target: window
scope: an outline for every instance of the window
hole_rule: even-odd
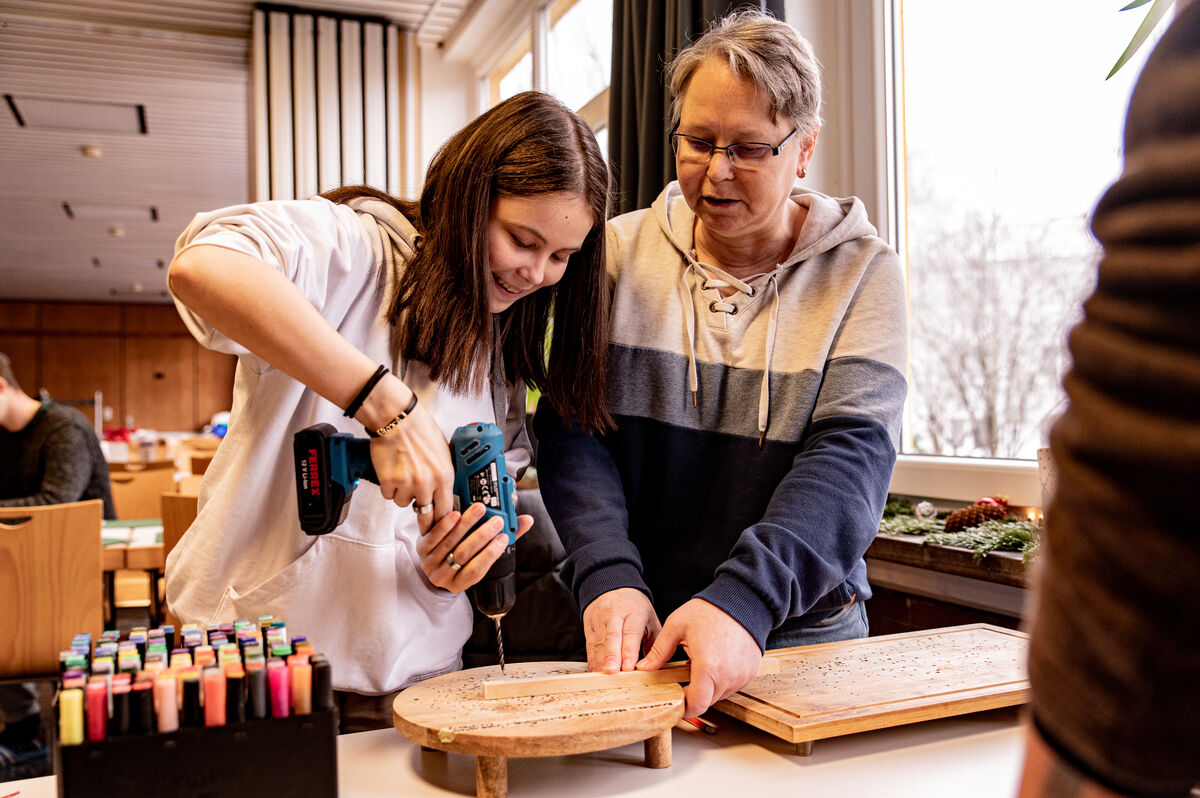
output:
[[[596,133],[603,152],[607,151],[607,113],[611,58],[612,6],[610,0],[555,0],[537,9],[515,45],[485,75],[487,101],[491,105],[527,89],[539,89],[553,94],[582,116]]]
[[[1060,384],[1068,364],[1065,337],[1092,285],[1099,249],[1088,228],[1089,215],[1099,197],[1120,172],[1124,113],[1141,65],[1169,20],[1112,79],[1104,79],[1140,23],[1146,9],[1117,13],[1120,6],[1085,0],[1016,0],[1003,4],[965,3],[960,0],[895,0],[893,16],[899,189],[896,204],[909,282],[910,320],[910,391],[905,426],[905,453],[1034,459],[1065,399]]]
[[[489,105],[493,105],[516,94],[533,88],[531,36],[527,32],[516,46],[512,48],[488,76],[488,91]]]
[[[573,109],[582,109],[604,92],[606,98],[611,76],[612,0],[559,0],[551,8],[551,25],[548,37],[548,53],[547,90]]]

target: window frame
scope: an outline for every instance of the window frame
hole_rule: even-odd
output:
[[[838,196],[858,196],[881,235],[898,252],[908,282],[907,242],[904,235],[903,197],[904,193],[903,87],[898,78],[903,43],[899,36],[900,0],[848,0],[834,4],[813,0],[788,0],[785,19],[810,40],[823,67],[825,124],[808,173],[823,192]],[[1041,507],[1043,502],[1036,460],[979,458],[899,453],[890,488],[892,493],[955,502],[970,502],[987,495],[1003,494],[1012,506]],[[910,430],[907,402],[903,430]],[[902,449],[911,442],[905,431]]]
[[[580,0],[535,0],[523,4],[523,12],[518,9],[514,16],[523,21],[507,34],[499,57],[489,53],[475,63],[477,74],[477,102],[476,113],[480,113],[499,101],[499,81],[528,53],[532,53],[532,89],[540,91],[549,91],[546,68],[550,30]],[[606,86],[603,90],[578,109],[574,109],[591,127],[595,134],[607,128],[609,92],[610,87]]]

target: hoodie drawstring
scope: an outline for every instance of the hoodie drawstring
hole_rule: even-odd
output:
[[[697,267],[695,261],[691,258],[687,258],[687,266],[681,275],[680,289],[682,293],[682,306],[690,312],[685,312],[689,355],[689,387],[692,398],[692,406],[697,407],[698,378],[695,349],[695,336],[696,316],[695,303],[692,298],[694,287],[694,275]]]
[[[689,387],[691,391],[693,408],[697,406],[698,382],[695,349],[696,304],[692,297],[694,288],[694,276],[699,269],[704,278],[701,288],[706,289],[730,287],[750,297],[756,296],[758,289],[712,266],[704,265],[705,273],[693,258],[689,257],[681,278],[680,288],[684,293],[684,305],[691,310],[686,315],[689,356]],[[764,288],[773,292],[772,304],[768,316],[768,327],[765,345],[763,374],[760,390],[758,414],[759,448],[763,447],[769,423],[771,366],[776,335],[779,305],[779,296],[776,271],[767,276]],[[710,312],[723,312],[734,316],[738,311],[737,305],[719,299],[708,304]]]
[[[777,283],[777,275],[773,273],[767,278],[766,287],[772,290],[774,295],[770,313],[765,348],[765,358],[763,377],[760,389],[759,411],[758,415],[759,447],[763,447],[769,422],[770,392],[770,378],[773,353],[776,335],[779,304],[779,293]]]

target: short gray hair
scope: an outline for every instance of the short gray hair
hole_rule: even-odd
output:
[[[750,9],[733,12],[715,23],[698,40],[675,56],[667,67],[666,78],[673,97],[671,130],[679,124],[683,97],[694,74],[706,61],[715,60],[727,64],[735,76],[749,78],[769,99],[773,121],[780,117],[786,118],[796,126],[802,139],[809,142],[823,124],[820,114],[821,94],[820,66],[808,41],[789,25],[762,11]]]

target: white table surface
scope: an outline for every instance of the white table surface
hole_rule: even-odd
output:
[[[510,798],[613,796],[749,798],[762,795],[846,798],[962,798],[1011,798],[1016,794],[1022,760],[1022,735],[1017,709],[1002,709],[815,742],[812,756],[800,757],[791,744],[713,711],[706,716],[720,725],[717,733],[709,736],[681,723],[673,731],[673,766],[660,770],[645,768],[641,743],[589,754],[508,760]],[[424,751],[398,733],[387,729],[338,737],[340,798],[378,798],[402,796],[473,796],[475,792],[474,757]],[[18,798],[52,798],[57,794],[54,776],[0,783],[0,796]]]

